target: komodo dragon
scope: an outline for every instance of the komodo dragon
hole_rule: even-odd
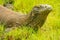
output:
[[[52,7],[50,5],[46,4],[40,4],[42,5],[37,5],[33,7],[32,11],[26,15],[22,14],[22,15],[7,8],[0,5],[0,24],[4,24],[6,28],[7,27],[9,28],[12,27],[16,27],[24,25],[26,26],[30,26],[34,28],[42,27],[42,26],[44,23],[48,15],[52,10]]]

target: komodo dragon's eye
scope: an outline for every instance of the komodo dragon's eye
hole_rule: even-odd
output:
[[[39,6],[35,6],[34,8],[41,8]]]
[[[40,8],[44,8],[44,5],[40,5]]]
[[[35,6],[33,10],[38,11],[40,8],[41,7]]]

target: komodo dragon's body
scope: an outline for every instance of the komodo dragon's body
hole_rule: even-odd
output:
[[[50,5],[44,4],[40,5],[38,5],[34,7],[33,7],[32,11],[28,14],[26,15],[22,15],[12,11],[2,6],[0,6],[0,23],[5,25],[7,27],[11,27],[20,26],[24,25],[34,27],[34,28],[37,27],[41,27],[44,23],[48,15],[52,9]]]
[[[0,24],[4,24],[4,26],[9,28],[10,27],[14,27],[22,25],[25,21],[26,19],[26,15],[20,14],[17,12],[15,12],[7,8],[0,5]]]

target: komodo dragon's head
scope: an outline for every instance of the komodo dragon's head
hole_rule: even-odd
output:
[[[35,28],[36,27],[41,27],[44,23],[48,15],[52,10],[52,7],[50,5],[46,4],[42,4],[40,5],[34,6],[30,14],[29,19],[27,25],[29,25]]]
[[[46,4],[40,4],[42,5],[38,5],[34,7],[32,11],[35,13],[43,14],[44,15],[49,14],[50,11],[52,11],[52,7],[50,5]]]

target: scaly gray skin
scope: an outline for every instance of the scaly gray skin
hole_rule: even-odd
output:
[[[34,27],[32,28],[37,28],[42,27],[42,26],[44,23],[48,15],[52,10],[52,7],[50,5],[44,4],[40,4],[42,5],[38,5],[33,8],[27,20],[27,21],[26,25],[29,26]]]

